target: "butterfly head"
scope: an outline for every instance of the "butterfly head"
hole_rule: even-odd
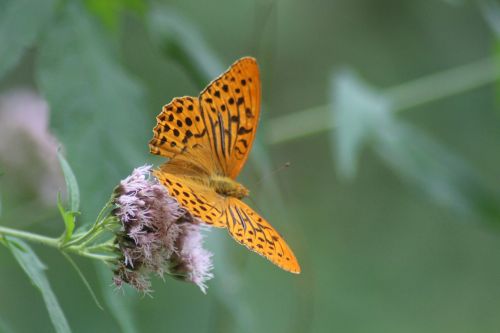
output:
[[[210,186],[219,194],[223,196],[230,197],[234,197],[240,199],[249,196],[249,190],[241,184],[230,178],[225,176],[213,175],[210,179]]]

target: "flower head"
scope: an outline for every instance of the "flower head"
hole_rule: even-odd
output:
[[[203,240],[203,236],[200,231],[201,227],[197,224],[185,223],[181,225],[182,230],[177,240],[177,248],[181,250],[174,253],[170,260],[170,273],[179,278],[197,284],[201,290],[205,293],[207,288],[205,281],[209,280],[214,277],[211,271],[213,267],[212,260],[212,253],[211,253],[202,247]]]
[[[115,270],[114,282],[118,286],[127,283],[144,292],[150,291],[149,273],[154,273],[161,277],[166,273],[186,281],[196,283],[204,293],[206,289],[205,282],[213,277],[212,272],[211,253],[202,247],[203,238],[199,221],[179,205],[176,199],[170,196],[166,188],[152,175],[150,166],[144,166],[135,169],[131,175],[122,181],[116,189],[114,202],[116,206],[113,212],[120,222],[121,228],[117,236],[117,243],[122,257]]]

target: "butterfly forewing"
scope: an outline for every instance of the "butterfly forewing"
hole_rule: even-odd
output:
[[[227,71],[205,88],[199,98],[203,122],[206,128],[214,158],[218,161],[225,175],[234,179],[238,175],[248,156],[254,140],[260,113],[260,82],[258,66],[254,58],[243,58],[237,62]]]
[[[168,104],[164,106],[161,113],[157,117],[157,124],[153,130],[154,135],[149,144],[151,153],[171,158],[192,149],[203,146],[209,147],[207,133],[200,116],[198,98],[192,97],[183,97],[181,98],[175,98]],[[211,152],[207,149],[203,150],[199,149],[200,152],[204,151]]]

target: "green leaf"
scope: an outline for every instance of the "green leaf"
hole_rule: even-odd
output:
[[[155,4],[151,8],[147,16],[148,30],[153,40],[161,51],[169,58],[178,62],[199,85],[204,85],[216,75],[222,72],[223,68],[214,53],[201,36],[193,22],[171,8]]]
[[[47,26],[53,15],[56,0],[39,0],[35,1],[27,0],[12,0],[4,4],[0,11],[0,79],[4,78],[8,71],[18,64],[25,50],[32,46],[40,32]]]
[[[336,147],[338,168],[340,175],[349,178],[353,177],[357,169],[357,160],[361,150],[370,135],[372,135],[390,123],[390,116],[388,112],[390,107],[389,102],[376,92],[369,87],[361,83],[354,73],[347,69],[337,72],[337,75],[332,76],[331,89],[332,113],[331,121],[335,123],[337,130],[332,132],[332,139]]]
[[[108,0],[104,1],[100,0],[86,0],[85,3],[87,7],[92,13],[96,15],[100,18],[104,25],[113,30],[117,30],[119,26],[120,22],[121,16],[126,9],[128,9],[141,15],[145,10],[146,5],[144,1],[140,0]]]
[[[498,2],[491,0],[479,0],[478,3],[481,10],[481,14],[482,14],[486,22],[489,26],[498,39],[500,39],[500,5]]]
[[[65,226],[65,231],[63,237],[62,235],[63,243],[64,243],[68,241],[71,237],[73,234],[75,227],[75,216],[76,212],[68,211],[65,209],[60,198],[60,196],[58,196],[57,205],[64,222]]]
[[[60,151],[58,151],[58,157],[61,168],[63,172],[66,184],[68,199],[69,206],[69,210],[65,209],[65,208],[59,195],[57,203],[58,208],[65,224],[65,232],[62,238],[65,243],[70,239],[73,234],[75,228],[76,220],[76,215],[78,214],[80,202],[80,194],[79,189],[76,178],[69,164],[64,157]]]
[[[18,239],[11,237],[5,237],[7,245],[10,250],[21,267],[28,276],[33,284],[41,293],[56,332],[61,333],[71,332],[70,328],[62,310],[52,290],[48,280],[44,272],[46,268],[33,251],[26,243]]]
[[[433,140],[427,135],[416,128],[403,124],[399,124],[392,131],[383,133],[378,136],[375,148],[379,155],[395,170],[421,188],[439,202],[465,215],[480,217],[488,221],[500,222],[500,202],[498,194],[489,189],[475,175],[474,170],[464,161]]]
[[[1,189],[0,191],[0,218],[2,217],[3,213],[3,199]]]
[[[99,309],[104,310],[97,297],[97,296],[89,282],[79,267],[69,254],[65,252],[62,252],[63,256],[68,260],[71,265],[75,270],[82,281],[89,292],[92,298]]]
[[[500,5],[498,2],[491,0],[483,0],[479,2],[482,15],[492,31],[495,35],[496,39],[493,43],[492,49],[494,54],[495,64],[500,69]],[[498,81],[495,86],[496,94],[496,100],[497,104],[500,104],[500,84]]]
[[[118,63],[111,41],[103,28],[85,9],[79,1],[68,1],[54,25],[43,42],[37,69],[37,80],[40,88],[51,106],[51,124],[59,138],[65,145],[68,160],[72,161],[72,167],[80,186],[82,212],[94,217],[120,179],[130,173],[131,169],[144,161],[147,152],[147,141],[150,136],[151,121],[145,111],[142,88]]]
[[[351,71],[344,71],[337,74],[332,82],[332,111],[338,130],[332,137],[337,153],[336,158],[341,175],[354,176],[361,149],[365,146],[370,146],[393,170],[419,188],[437,202],[458,212],[490,222],[500,223],[500,194],[489,188],[476,176],[476,172],[463,160],[435,141],[428,135],[416,128],[394,118],[391,100],[365,83]]]
[[[80,199],[80,193],[77,181],[72,169],[69,164],[60,151],[58,151],[58,157],[60,165],[64,175],[67,191],[69,206],[69,211],[75,212],[79,211]]]

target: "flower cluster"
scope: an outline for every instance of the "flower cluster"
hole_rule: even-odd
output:
[[[116,207],[113,212],[120,222],[121,228],[117,236],[117,244],[122,257],[114,272],[114,281],[117,286],[127,283],[143,292],[150,292],[149,274],[154,273],[161,277],[166,273],[183,280],[195,283],[204,293],[206,289],[206,281],[212,278],[212,254],[202,247],[203,241],[202,228],[197,219],[179,205],[175,198],[171,197],[166,188],[152,175],[150,165],[136,168],[131,175],[122,181],[115,191],[114,203]]]

